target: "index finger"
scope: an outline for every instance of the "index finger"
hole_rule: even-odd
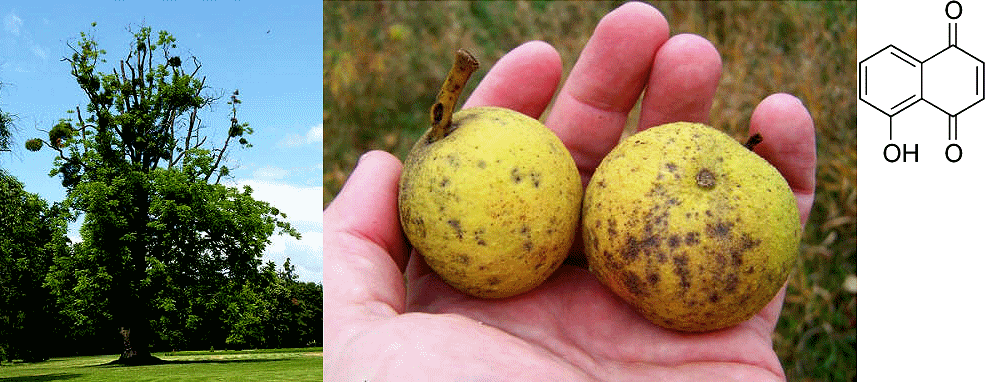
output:
[[[561,60],[558,53],[547,43],[540,41],[530,41],[515,48],[496,62],[463,105],[463,109],[478,106],[499,106],[517,111],[536,119],[540,117],[554,94],[561,75]]]
[[[402,166],[399,160],[386,152],[373,151],[363,155],[341,191],[324,212],[324,255],[324,287],[332,292],[325,297],[326,316],[343,315],[338,321],[342,322],[351,315],[362,316],[372,315],[381,316],[403,313],[405,293],[402,271],[408,260],[409,251],[399,222],[397,200],[399,179]]]
[[[660,46],[668,39],[669,27],[664,17],[657,9],[642,3],[628,3],[612,11],[600,21],[573,68],[560,93],[545,124],[556,133],[571,152],[585,185],[601,160],[615,146],[621,135],[629,113],[641,94],[649,75],[654,57]]]

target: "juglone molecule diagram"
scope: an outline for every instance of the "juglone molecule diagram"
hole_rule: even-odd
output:
[[[948,47],[921,62],[892,44],[868,57],[859,63],[859,99],[888,116],[889,120],[889,139],[892,140],[892,117],[920,101],[924,101],[947,115],[948,141],[956,141],[958,137],[957,116],[985,99],[985,63],[958,46],[958,22],[949,21],[947,25]],[[883,153],[888,162],[906,161],[906,155],[913,155],[918,162],[918,145],[914,145],[912,151],[905,145],[888,144]],[[951,1],[946,4],[945,13],[949,20],[958,20],[963,12],[959,1]],[[952,143],[945,148],[945,156],[949,162],[958,162],[962,156],[960,144]]]

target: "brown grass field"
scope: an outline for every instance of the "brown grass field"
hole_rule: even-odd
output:
[[[805,230],[799,259],[788,288],[785,306],[773,339],[790,381],[847,381],[856,380],[856,118],[855,90],[856,46],[856,7],[854,2],[652,2],[668,19],[672,34],[691,33],[706,37],[722,55],[723,73],[709,123],[742,139],[751,113],[758,101],[775,92],[787,92],[800,98],[815,120],[818,160],[816,200]],[[450,47],[465,47],[475,54],[482,65],[467,87],[471,90],[499,57],[526,40],[543,40],[553,45],[562,56],[565,78],[600,18],[622,2],[325,2],[324,15],[324,206],[337,193],[361,154],[374,148],[389,151],[402,158],[427,126],[427,114],[453,57]],[[637,125],[637,112],[633,112],[627,129]]]

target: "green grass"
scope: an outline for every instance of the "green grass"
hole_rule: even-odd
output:
[[[760,100],[774,92],[787,92],[799,97],[813,116],[817,132],[818,161],[816,199],[805,230],[801,250],[773,341],[790,381],[850,381],[856,379],[856,289],[849,287],[856,276],[856,33],[856,7],[854,2],[677,2],[653,2],[666,17],[672,33],[694,33],[709,39],[722,55],[723,75],[712,109],[711,124],[741,139],[745,137],[751,112]],[[427,111],[447,71],[455,48],[466,47],[482,62],[467,87],[469,93],[498,58],[525,41],[537,39],[550,43],[560,52],[566,77],[600,17],[624,2],[560,2],[520,1],[512,2],[326,2],[324,16],[324,204],[328,204],[345,181],[362,152],[381,148],[402,158],[427,126]],[[628,120],[628,130],[637,124],[637,109]]]
[[[229,381],[322,381],[322,348],[303,348],[242,351],[204,351],[165,353],[154,354],[167,362],[160,365],[138,366],[106,365],[119,357],[114,355],[55,358],[41,363],[18,363],[0,366],[0,382],[27,381],[56,381],[60,380],[83,381]]]

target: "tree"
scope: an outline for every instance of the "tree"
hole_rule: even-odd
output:
[[[322,337],[322,308],[323,304],[322,285],[311,282],[299,282],[294,265],[291,264],[290,259],[286,259],[281,270],[277,272],[278,279],[285,284],[288,291],[285,299],[280,301],[279,308],[280,316],[284,322],[283,326],[286,330],[279,336],[282,340],[280,346],[299,347],[321,345]]]
[[[67,192],[66,204],[85,216],[81,231],[83,241],[69,258],[58,258],[48,281],[57,292],[64,313],[76,326],[109,320],[115,327],[101,333],[118,332],[125,343],[119,361],[131,365],[157,362],[148,349],[157,337],[148,321],[152,309],[159,309],[165,286],[151,282],[154,277],[169,277],[188,287],[207,285],[221,279],[246,281],[257,272],[260,256],[275,231],[300,236],[285,220],[286,216],[268,203],[254,199],[249,188],[242,191],[219,184],[231,172],[224,164],[234,146],[251,147],[246,138],[254,130],[236,118],[240,92],[234,91],[228,103],[231,109],[229,128],[218,136],[222,144],[213,145],[198,114],[220,98],[208,95],[198,58],[173,55],[177,39],[164,30],[152,35],[151,28],[142,26],[133,36],[128,55],[105,72],[96,69],[106,63],[105,52],[89,34],[81,33],[70,57],[63,58],[87,99],[85,110],[76,105],[71,118],[62,119],[47,131],[47,137],[26,141],[26,147],[34,152],[45,146],[56,153],[52,175],[60,175]]]
[[[46,274],[55,256],[65,255],[69,249],[66,235],[68,214],[66,210],[57,204],[50,206],[36,195],[25,191],[22,184],[0,168],[0,244],[0,360],[22,359],[26,361],[40,361],[48,358],[51,354],[47,344],[53,342],[59,334],[51,329],[55,324],[54,298],[50,289],[44,286]]]
[[[298,322],[298,331],[294,338],[298,341],[296,346],[322,346],[323,314],[323,293],[322,284],[318,284],[313,282],[301,282],[296,284],[293,293],[294,299],[293,303],[298,307],[299,313],[297,318]]]
[[[6,151],[10,151],[10,143],[13,127],[13,116],[9,113],[4,112],[0,109],[0,152]]]
[[[56,203],[50,206],[36,194],[25,191],[22,183],[0,167],[0,361],[18,359],[29,361],[39,361],[49,358],[51,354],[45,345],[55,340],[59,334],[51,329],[55,321],[54,299],[50,289],[44,286],[47,269],[52,263],[56,253],[66,253],[69,248],[66,234],[68,215],[67,210]],[[14,115],[0,110],[0,152],[9,151],[14,129]]]
[[[280,270],[269,260],[261,269],[261,277],[258,281],[243,285],[228,284],[224,302],[226,307],[221,320],[229,325],[228,336],[225,340],[227,346],[234,348],[261,347],[271,348],[312,346],[321,343],[322,316],[321,312],[322,302],[321,286],[316,287],[316,283],[300,283],[289,258],[285,260]]]
[[[256,220],[264,217],[250,201],[250,189],[233,194],[235,190],[221,185],[190,181],[191,174],[172,171],[158,173],[161,177],[156,180],[156,192],[162,196],[161,202],[152,205],[152,214],[158,217],[153,226],[162,233],[153,245],[154,251],[163,254],[152,260],[148,277],[151,284],[161,286],[151,303],[153,322],[171,347],[184,348],[208,343],[207,347],[222,344],[228,334],[229,328],[220,332],[215,322],[224,322],[222,313],[227,285],[232,283],[239,290],[241,286],[258,285],[264,280],[263,272],[259,269],[261,253],[270,231],[278,222],[273,220]]]
[[[290,264],[290,259],[286,259],[281,271],[278,272],[278,277],[287,285],[289,292],[289,298],[281,304],[282,316],[291,321],[286,325],[290,330],[282,336],[285,342],[283,346],[297,347],[321,345],[322,339],[322,310],[323,304],[322,285],[311,282],[299,282],[294,265]]]
[[[0,110],[0,152],[9,152],[12,135],[15,127],[14,122],[14,115],[10,113]],[[0,87],[2,87],[3,83],[0,83]]]

